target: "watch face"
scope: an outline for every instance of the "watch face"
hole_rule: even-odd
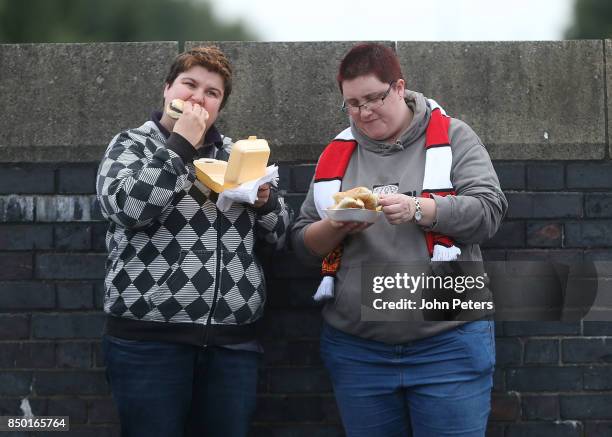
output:
[[[422,215],[421,211],[419,211],[417,210],[414,215],[414,217],[417,222],[421,220],[422,219]]]

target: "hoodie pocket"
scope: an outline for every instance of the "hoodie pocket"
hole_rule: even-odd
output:
[[[214,315],[214,323],[238,324],[249,323],[259,318],[262,314],[265,296],[262,270],[255,256],[245,251],[232,252],[223,250],[218,300]]]
[[[348,319],[355,320],[359,320],[361,316],[361,270],[359,266],[347,266],[345,271],[335,280],[335,307],[337,312]]]
[[[197,251],[181,251],[179,258],[160,278],[157,282],[157,287],[152,290],[148,296],[148,301],[152,307],[158,306],[174,296],[180,305],[184,307],[188,305],[200,297],[204,297],[209,305],[212,303],[212,292],[214,288],[214,275],[216,263],[215,251],[209,250],[199,250]]]

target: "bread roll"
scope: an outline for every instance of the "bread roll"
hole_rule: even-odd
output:
[[[166,110],[166,114],[170,117],[174,119],[178,119],[183,112],[183,109],[184,101],[180,99],[174,99],[167,105]]]
[[[355,199],[351,197],[345,197],[333,208],[336,209],[346,209],[351,208],[364,209],[364,202],[359,199]]]
[[[368,188],[360,186],[343,192],[334,193],[333,198],[336,203],[332,209],[355,208],[359,208],[373,210],[377,210],[378,200],[377,196],[371,192]],[[343,206],[345,205],[361,205],[359,206]]]

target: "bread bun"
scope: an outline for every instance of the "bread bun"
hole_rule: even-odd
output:
[[[371,192],[368,188],[360,186],[343,192],[336,193],[332,196],[336,204],[333,207],[333,209],[357,208],[373,210],[377,210],[378,202],[377,196]],[[360,205],[358,206],[344,206],[346,205]]]
[[[166,110],[166,114],[170,117],[174,119],[178,119],[183,112],[183,109],[184,101],[180,99],[174,99],[167,105]]]
[[[360,197],[364,204],[365,209],[372,210],[376,210],[378,206],[378,198],[375,194],[371,193],[368,194]]]
[[[336,202],[341,202],[339,201],[346,197],[358,198],[368,193],[371,193],[367,188],[363,187],[356,187],[354,188],[346,191],[340,192],[334,194],[333,197]]]
[[[347,209],[349,208],[364,209],[364,203],[359,199],[355,199],[351,197],[345,197],[333,208],[336,209]]]

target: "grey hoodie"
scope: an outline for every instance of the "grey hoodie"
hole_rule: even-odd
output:
[[[364,263],[427,263],[430,259],[425,240],[423,228],[413,223],[392,225],[382,218],[363,232],[347,237],[344,241],[344,251],[335,282],[335,298],[327,302],[323,309],[323,316],[326,322],[338,329],[357,336],[390,344],[398,344],[431,336],[456,326],[459,322],[428,322],[411,318],[418,312],[408,312],[405,321],[389,322],[365,322],[361,320],[361,268]],[[507,209],[507,203],[488,154],[480,139],[466,123],[452,118],[449,133],[453,155],[451,177],[457,196],[434,197],[437,208],[436,220],[431,230],[452,237],[462,252],[459,261],[474,261],[482,259],[478,244],[492,237],[496,232]],[[371,140],[351,122],[351,130],[358,144],[343,178],[341,191],[362,185],[370,188],[397,185],[399,194],[420,195],[424,176],[425,158],[425,133],[432,110],[421,93],[406,91],[406,102],[414,114],[412,122],[394,145]],[[291,235],[294,250],[302,261],[320,265],[322,259],[308,250],[304,243],[304,231],[311,224],[321,219],[315,207],[312,182]]]

